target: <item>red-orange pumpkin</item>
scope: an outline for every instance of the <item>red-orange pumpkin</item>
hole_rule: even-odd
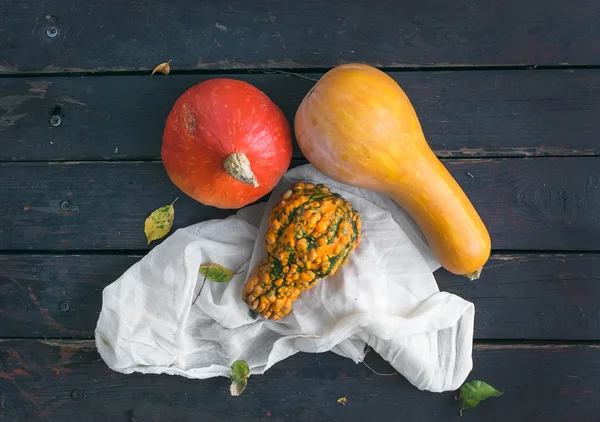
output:
[[[206,205],[231,209],[240,208],[257,200],[273,189],[289,166],[292,153],[291,127],[281,111],[262,91],[252,85],[242,81],[224,78],[216,78],[195,85],[182,94],[175,103],[167,119],[163,135],[162,152],[163,163],[170,178],[184,193]]]

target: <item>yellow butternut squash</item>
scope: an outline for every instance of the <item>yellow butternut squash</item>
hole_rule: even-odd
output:
[[[490,254],[491,243],[488,231],[477,212],[462,189],[429,147],[414,108],[402,88],[387,74],[371,66],[360,64],[345,64],[328,71],[305,96],[295,116],[295,133],[299,146],[306,157],[319,171],[336,180],[351,185],[374,190],[390,197],[408,212],[422,230],[438,260],[450,272],[477,279]]]

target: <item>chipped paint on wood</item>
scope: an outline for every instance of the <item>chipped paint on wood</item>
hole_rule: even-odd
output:
[[[31,99],[43,99],[45,96],[48,88],[52,83],[48,81],[28,81],[27,83],[30,87],[27,95],[9,95],[4,97],[0,97],[0,119],[0,133],[6,128],[11,126],[28,115],[28,113],[19,113],[18,111],[22,104]]]
[[[68,329],[54,319],[50,316],[48,308],[44,307],[34,293],[31,287],[27,285],[27,291],[28,289],[30,299],[38,308],[43,315],[43,319],[45,323],[50,329],[55,330],[64,334],[75,335],[88,335],[87,331],[74,330]]]
[[[596,149],[576,149],[564,147],[497,147],[475,148],[463,148],[456,149],[435,149],[435,155],[441,158],[458,157],[462,156],[469,157],[491,157],[495,156],[512,157],[526,157],[549,156],[598,156],[600,152]]]
[[[78,105],[85,107],[89,106],[84,102],[68,96],[63,96],[58,98],[58,101],[60,101]]]

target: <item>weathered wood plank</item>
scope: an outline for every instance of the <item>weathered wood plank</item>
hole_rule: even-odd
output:
[[[147,70],[168,59],[173,59],[174,69],[224,69],[270,67],[328,67],[342,62],[365,61],[382,66],[499,65],[524,64],[552,65],[559,64],[597,64],[600,56],[600,31],[596,19],[600,11],[598,2],[591,0],[556,1],[530,0],[511,0],[500,2],[480,0],[401,2],[393,0],[382,0],[374,7],[366,0],[296,2],[289,0],[202,2],[176,2],[161,0],[144,0],[101,2],[74,0],[67,2],[49,2],[34,0],[18,3],[3,1],[0,5],[0,25],[3,42],[0,51],[0,73],[37,72]]]
[[[248,386],[241,397],[234,398],[229,395],[229,380],[225,378],[194,380],[173,376],[139,375],[122,375],[108,369],[97,353],[92,342],[50,342],[27,340],[5,340],[0,342],[0,382],[1,410],[5,421],[122,420],[162,421],[167,420],[221,420],[226,414],[227,420],[262,421],[285,420],[306,421],[329,420],[357,421],[372,420],[388,420],[391,415],[403,414],[403,419],[418,421],[477,421],[504,422],[508,420],[562,422],[568,420],[591,422],[596,420],[599,406],[600,348],[596,346],[475,345],[472,379],[484,379],[505,393],[502,397],[487,400],[459,417],[454,392],[435,394],[417,390],[400,376],[378,376],[365,366],[333,354],[298,354],[278,363],[265,374],[250,377]],[[365,362],[381,373],[393,372],[387,363],[371,351]],[[336,399],[346,394],[348,399],[345,407],[336,403]]]
[[[230,77],[247,81],[267,93],[282,109],[291,123],[302,99],[314,83],[322,74],[312,73],[299,76],[280,74],[227,74],[170,76],[166,78],[141,76],[0,78],[0,136],[9,141],[0,144],[0,161],[53,160],[132,160],[159,159],[162,134],[166,117],[178,96],[196,83],[216,77]],[[391,76],[406,90],[421,120],[427,139],[437,155],[442,157],[572,155],[599,155],[600,117],[600,70],[538,70],[528,71],[390,72]],[[49,119],[54,112],[61,116],[61,126],[51,126]],[[301,157],[300,150],[296,147],[295,158]]]
[[[161,162],[104,162],[82,163],[0,163],[0,207],[3,211],[0,250],[45,250],[148,249],[143,230],[143,223],[148,214],[158,207],[171,202],[180,195],[176,208],[175,228],[184,227],[207,219],[222,218],[235,211],[203,206],[184,195],[170,182]],[[497,250],[560,250],[581,251],[600,250],[600,194],[600,170],[595,157],[564,158],[516,158],[489,160],[444,160],[445,164],[471,199],[490,231],[493,248]],[[293,166],[303,163],[293,160]]]
[[[474,303],[476,311],[475,338],[481,340],[514,339],[527,340],[600,340],[600,309],[597,299],[600,295],[600,254],[541,255],[537,254],[494,254],[488,263],[480,280],[474,283],[440,269],[435,273],[440,289],[456,294]],[[0,256],[0,337],[52,337],[81,338],[92,337],[101,307],[102,290],[142,257],[140,256],[104,255],[87,255],[26,255]]]
[[[600,340],[600,307],[597,299],[600,293],[600,254],[493,254],[488,262],[480,279],[473,283],[442,270],[438,270],[435,275],[441,290],[456,294],[474,303],[476,311],[475,324],[475,338],[493,340],[509,339],[550,340]]]

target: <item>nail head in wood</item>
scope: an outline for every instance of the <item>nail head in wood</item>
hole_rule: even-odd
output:
[[[82,400],[84,397],[84,395],[82,391],[80,390],[74,390],[71,392],[71,396],[73,400],[78,401]]]
[[[61,125],[62,121],[61,115],[55,114],[50,117],[50,124],[55,127]]]
[[[64,302],[59,305],[59,309],[63,312],[69,312],[70,309],[70,305],[68,303]]]
[[[46,33],[48,37],[53,38],[57,36],[58,35],[58,31],[57,27],[53,26],[51,26],[46,29]]]
[[[60,206],[61,210],[66,211],[72,210],[71,209],[71,203],[68,201],[62,201],[60,204]]]

